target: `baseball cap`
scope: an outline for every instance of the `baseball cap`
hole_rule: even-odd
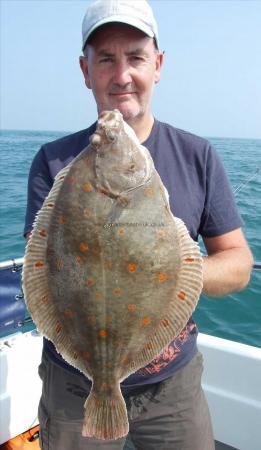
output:
[[[159,49],[158,29],[156,21],[154,17],[153,12],[149,4],[146,0],[96,0],[91,2],[83,19],[82,28],[82,37],[83,41],[82,46],[82,51],[84,48],[90,35],[99,27],[105,24],[116,22],[123,23],[134,27],[140,30],[148,36],[152,38],[155,38],[157,46]]]

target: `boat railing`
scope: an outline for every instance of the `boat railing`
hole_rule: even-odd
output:
[[[14,268],[14,270],[17,266],[21,266],[23,264],[24,258],[22,257],[14,259],[13,259],[0,262],[0,271],[1,269]]]
[[[17,266],[21,266],[23,264],[24,258],[22,257],[14,259],[13,259],[1,262],[0,263],[0,271],[1,269],[12,268],[13,266],[14,271],[17,270]],[[257,261],[254,261],[253,268],[253,270],[261,270],[261,262]]]

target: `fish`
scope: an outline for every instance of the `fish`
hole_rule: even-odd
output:
[[[26,247],[22,276],[23,288],[28,309],[39,331],[55,345],[56,349],[68,363],[83,373],[93,384],[84,405],[82,436],[105,440],[114,440],[127,436],[129,429],[128,414],[119,384],[130,375],[151,362],[182,330],[196,307],[202,288],[202,258],[198,244],[191,238],[184,222],[173,215],[170,209],[168,193],[155,167],[149,150],[140,143],[133,129],[126,123],[118,110],[100,112],[95,132],[90,138],[89,145],[73,160],[56,175],[53,186],[36,216],[32,232]]]

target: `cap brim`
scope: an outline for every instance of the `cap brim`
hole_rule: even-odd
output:
[[[96,23],[88,32],[89,33],[84,36],[82,49],[83,51],[88,40],[92,33],[100,27],[106,24],[117,22],[117,23],[121,23],[132,26],[137,29],[141,31],[146,35],[151,38],[155,37],[155,38],[157,42],[157,38],[149,27],[145,24],[139,20],[126,17],[118,16],[120,15],[115,15],[115,16],[107,18],[105,18]]]

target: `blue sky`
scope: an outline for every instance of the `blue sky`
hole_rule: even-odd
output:
[[[261,1],[213,0],[150,0],[158,22],[161,47],[165,52],[165,59],[160,83],[155,88],[153,110],[155,116],[178,127],[203,136],[222,137],[261,138]],[[85,88],[77,59],[81,53],[81,25],[88,1],[82,0],[1,0],[1,128],[11,129],[75,131],[86,127],[96,119],[96,107],[90,91]]]

